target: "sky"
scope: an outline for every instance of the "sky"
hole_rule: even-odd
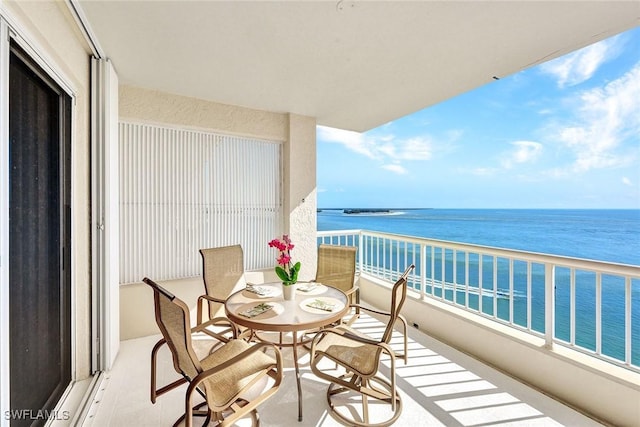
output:
[[[317,126],[317,179],[319,208],[363,207],[410,208],[545,208],[588,209],[595,208],[640,209],[640,27],[631,30],[538,66],[498,80],[465,94],[362,133]]]

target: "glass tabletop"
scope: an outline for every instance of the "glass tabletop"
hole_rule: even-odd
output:
[[[237,291],[226,300],[225,307],[226,313],[230,320],[240,325],[255,329],[270,331],[295,331],[309,329],[324,326],[340,319],[349,311],[347,297],[341,290],[318,283],[299,282],[295,299],[290,301],[283,300],[281,283],[268,283],[256,285]]]

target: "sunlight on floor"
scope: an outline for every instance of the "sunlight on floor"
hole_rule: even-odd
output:
[[[409,330],[409,356],[407,366],[399,359],[397,364],[398,384],[403,403],[403,410],[396,426],[501,426],[516,425],[539,426],[595,426],[599,424],[552,399],[431,338],[416,330]],[[159,397],[155,405],[149,401],[150,350],[160,336],[155,336],[121,342],[121,350],[113,370],[105,375],[105,379],[85,421],[84,426],[114,426],[129,425],[146,426],[171,425],[184,412],[183,399],[186,385]],[[308,353],[301,350],[300,365],[302,377],[304,421],[297,423],[297,395],[291,350],[284,349],[286,371],[283,384],[275,395],[259,407],[261,426],[336,426],[341,425],[329,415],[326,400],[327,383],[315,377],[309,367]],[[357,329],[374,337],[380,337],[385,326],[374,318],[364,315],[354,325]],[[160,384],[168,383],[178,377],[173,368],[170,354],[166,350],[159,360]],[[342,401],[340,410],[361,414],[360,399],[356,395]],[[370,410],[372,421],[388,415],[388,409],[372,403]],[[397,351],[402,351],[402,336],[396,332],[390,345]],[[389,375],[388,359],[381,368],[384,375]],[[237,426],[250,426],[250,419],[242,419]],[[326,369],[334,369],[333,364],[327,364]],[[196,418],[196,426],[203,422]]]

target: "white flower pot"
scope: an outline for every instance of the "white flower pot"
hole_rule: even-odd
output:
[[[283,298],[288,301],[295,300],[296,290],[297,288],[297,284],[286,285],[282,284],[283,290]]]

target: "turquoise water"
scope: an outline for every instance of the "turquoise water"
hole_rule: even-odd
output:
[[[559,210],[417,209],[413,210],[392,210],[391,214],[343,214],[341,210],[324,210],[318,213],[318,231],[361,229],[503,248],[635,265],[640,265],[640,210]],[[602,277],[602,350],[604,354],[620,360],[624,360],[624,283],[616,278]],[[581,272],[576,290],[576,344],[595,351],[596,340],[595,275]],[[570,295],[569,273],[559,270],[556,279],[556,313],[555,334],[559,339],[570,341]],[[544,272],[534,272],[534,285],[532,291],[532,329],[544,333]],[[640,367],[640,281],[632,282],[632,362]],[[514,322],[526,326],[526,289],[519,289],[517,285],[514,294]],[[498,317],[508,318],[508,299],[498,299]],[[482,282],[491,283],[491,279],[485,277]],[[458,300],[464,296],[460,293],[454,297]],[[492,310],[492,304],[487,304],[487,309]],[[483,311],[488,314],[483,304]]]

